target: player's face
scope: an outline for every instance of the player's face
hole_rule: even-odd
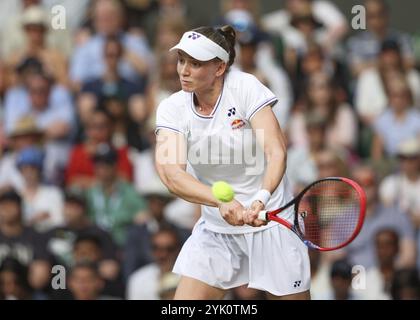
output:
[[[197,93],[206,91],[213,86],[217,78],[223,75],[224,70],[221,69],[223,63],[215,60],[205,62],[196,60],[183,52],[179,51],[178,56],[177,71],[180,79],[181,85],[183,90],[187,92],[193,92]]]

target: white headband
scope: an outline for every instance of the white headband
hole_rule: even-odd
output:
[[[170,49],[169,51],[178,49],[183,51],[195,59],[201,61],[208,61],[218,57],[227,64],[229,60],[229,55],[227,51],[213,41],[201,34],[193,31],[187,31],[182,37],[178,44]]]

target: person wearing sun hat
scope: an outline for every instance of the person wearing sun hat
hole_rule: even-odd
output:
[[[396,204],[403,210],[409,213],[413,221],[418,229],[420,225],[420,142],[419,138],[414,138],[406,140],[399,144],[397,151],[397,156],[399,168],[399,172],[386,177],[381,184],[379,191],[381,201],[388,206]]]
[[[22,190],[24,183],[23,178],[16,165],[17,154],[25,147],[32,146],[41,145],[43,138],[43,131],[36,124],[35,120],[29,116],[24,116],[18,120],[13,128],[7,137],[9,144],[9,151],[0,158],[0,186],[11,185],[17,190]]]

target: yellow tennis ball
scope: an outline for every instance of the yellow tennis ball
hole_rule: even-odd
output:
[[[232,186],[227,183],[223,181],[216,181],[212,186],[212,192],[215,197],[219,200],[223,202],[229,202],[233,200],[234,196],[235,195]]]

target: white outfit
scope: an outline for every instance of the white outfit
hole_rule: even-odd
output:
[[[398,205],[403,212],[410,211],[416,214],[420,214],[420,179],[414,182],[410,181],[406,176],[400,173],[401,174],[397,174],[391,175],[385,178],[380,185],[379,190],[379,195],[381,200],[383,204],[387,206]]]
[[[185,243],[174,266],[173,272],[199,280],[217,288],[228,289],[248,284],[248,287],[267,291],[274,295],[280,296],[297,293],[308,290],[310,286],[310,264],[306,246],[296,235],[285,227],[279,224],[263,231],[240,234],[230,234],[216,233],[206,229],[206,222],[201,218],[193,231],[192,235]]]
[[[161,300],[158,294],[159,284],[160,270],[157,264],[153,263],[141,268],[134,272],[129,278],[127,284],[127,300]]]
[[[27,221],[34,217],[34,215],[38,214],[42,212],[46,212],[49,214],[49,218],[40,222],[35,225],[35,228],[40,231],[45,231],[63,224],[64,221],[63,210],[64,203],[63,196],[59,188],[52,186],[48,186],[44,185],[39,187],[35,196],[30,200],[24,199],[24,220]]]
[[[357,119],[351,107],[346,103],[339,105],[337,109],[335,118],[333,123],[326,128],[326,142],[329,147],[337,149],[344,148],[353,148],[356,143],[356,139],[358,132],[357,123]],[[289,135],[289,139],[292,145],[297,147],[302,146],[308,146],[308,137],[305,122],[305,115],[301,112],[295,112],[290,118],[288,130]]]
[[[232,185],[235,192],[235,199],[246,207],[251,204],[255,195],[261,188],[266,165],[262,149],[258,150],[254,132],[251,127],[250,122],[253,116],[264,107],[273,105],[278,101],[273,93],[252,75],[232,69],[225,78],[222,90],[215,107],[209,116],[204,116],[196,112],[192,93],[181,91],[174,94],[159,105],[157,112],[157,130],[165,129],[180,133],[185,137],[188,148],[188,160],[197,178],[203,183],[210,186],[218,180],[223,180]],[[248,282],[253,286],[279,295],[303,291],[309,288],[310,273],[306,247],[291,231],[279,227],[277,223],[271,222],[266,226],[258,228],[250,226],[232,226],[225,221],[216,207],[202,206],[202,218],[198,223],[194,233],[184,246],[174,270],[185,275],[195,275],[211,285],[224,288],[238,286]],[[279,208],[293,197],[285,176],[266,205],[267,210]],[[247,149],[256,150],[257,156],[252,159],[248,158],[237,158],[238,153],[245,154]],[[287,210],[281,216],[293,223],[293,210]],[[294,250],[293,264],[289,261],[291,252],[287,253],[287,248]],[[300,286],[290,288],[292,281],[301,281]],[[265,253],[266,260],[257,258]],[[202,250],[201,256],[195,253]],[[204,255],[209,258],[203,260]]]
[[[362,299],[367,300],[390,300],[392,299],[390,294],[384,290],[385,284],[383,277],[379,269],[374,267],[367,271],[366,276],[366,289],[357,290]]]
[[[16,165],[16,152],[11,152],[4,155],[0,160],[0,188],[8,186],[12,187],[18,191],[22,191],[24,187],[25,181]]]
[[[357,112],[360,116],[369,116],[377,117],[385,110],[388,105],[388,98],[383,85],[383,82],[377,69],[369,69],[362,72],[358,80],[355,95],[355,104]],[[411,90],[414,100],[414,106],[420,106],[420,75],[418,71],[414,70],[410,70],[406,75],[406,79]]]

